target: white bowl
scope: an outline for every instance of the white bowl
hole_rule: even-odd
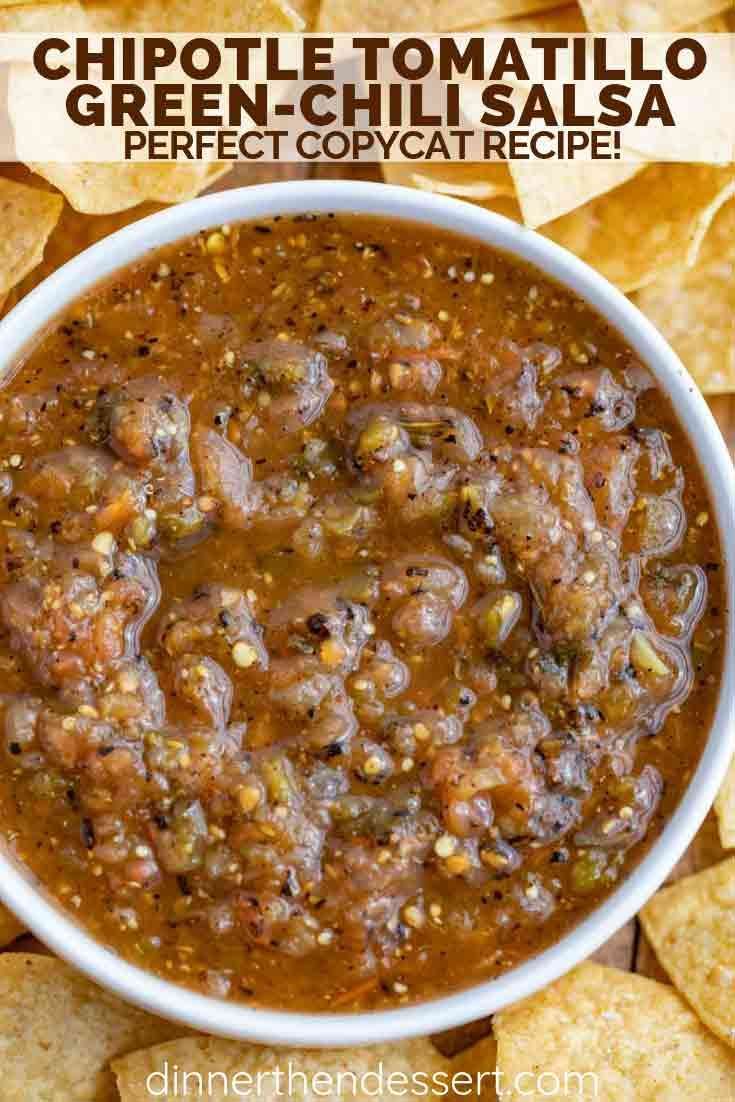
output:
[[[311,1014],[256,1008],[193,993],[130,964],[97,942],[52,901],[28,872],[0,853],[0,897],[43,942],[96,982],[134,1004],[202,1031],[265,1043],[328,1047],[377,1042],[437,1032],[485,1016],[543,987],[587,957],[637,913],[688,847],[713,801],[735,748],[735,486],[730,458],[715,421],[693,380],[659,333],[618,290],[567,251],[534,232],[476,206],[416,190],[362,182],[303,181],[263,185],[222,192],[162,211],[131,225],[83,252],[37,287],[0,324],[0,376],[14,364],[36,336],[63,309],[98,282],[156,248],[218,224],[306,212],[350,212],[411,220],[467,235],[529,262],[585,299],[616,328],[649,368],[671,400],[704,472],[726,556],[727,626],[722,685],[714,722],[698,768],[675,813],[644,859],[594,912],[550,948],[501,977],[434,1000],[394,1010],[347,1014]]]

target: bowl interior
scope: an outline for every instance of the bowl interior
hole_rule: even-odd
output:
[[[123,229],[75,258],[33,291],[0,324],[0,377],[14,366],[33,339],[69,303],[112,273],[160,246],[223,223],[308,212],[349,212],[412,220],[471,236],[528,262],[583,297],[617,329],[656,376],[669,395],[704,473],[726,555],[727,639],[719,701],[710,736],[692,782],[671,819],[644,858],[601,906],[549,949],[505,975],[448,996],[395,1010],[350,1014],[310,1014],[254,1008],[200,995],[173,985],[126,962],[94,940],[49,898],[25,870],[0,853],[0,896],[41,940],[93,979],[129,1001],[203,1031],[267,1043],[315,1046],[362,1044],[438,1032],[491,1013],[549,983],[590,954],[630,919],[660,884],[691,841],[712,803],[735,747],[735,665],[733,619],[735,599],[735,488],[730,457],[705,400],[667,343],[624,296],[574,256],[548,240],[500,216],[460,201],[388,185],[323,181],[265,185],[222,192],[155,214]]]

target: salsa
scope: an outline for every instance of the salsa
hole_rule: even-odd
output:
[[[721,551],[703,480],[686,437],[649,370],[592,308],[533,269],[474,241],[413,224],[358,217],[304,216],[218,228],[154,253],[75,303],[40,337],[0,393],[0,827],[13,851],[94,935],[136,964],[206,993],[285,1008],[362,1009],[422,999],[501,974],[554,942],[600,902],[640,858],[678,804],[706,740],[718,689],[725,617]]]

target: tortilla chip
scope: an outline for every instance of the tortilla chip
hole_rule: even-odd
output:
[[[703,240],[697,263],[691,269],[679,268],[663,274],[637,295],[636,301],[638,306],[653,322],[671,344],[705,394],[735,392],[735,201],[729,201],[721,209]],[[735,775],[732,781],[731,845],[735,847]]]
[[[177,203],[195,197],[232,170],[233,163],[216,162],[210,163],[198,162],[190,164],[167,165],[169,172],[161,174],[155,185],[155,189],[151,189],[145,198],[160,203]],[[149,168],[150,165],[139,166]]]
[[[517,161],[509,163],[509,167],[525,224],[533,229],[550,222],[625,183],[641,171],[643,165],[611,162],[556,162]]]
[[[205,6],[198,0],[148,0],[144,3],[133,0],[93,0],[85,6],[93,29],[100,32],[162,32],[176,33],[201,32],[210,27],[215,34],[234,33],[250,33],[263,31],[282,32],[301,31],[305,22],[286,0],[211,0]]]
[[[478,32],[482,30],[489,32],[505,30],[515,34],[558,33],[564,34],[585,33],[587,29],[581,10],[577,4],[571,4],[566,6],[555,8],[547,12],[542,12],[513,19],[499,19],[481,28],[477,28]]]
[[[4,295],[40,263],[47,240],[58,221],[63,207],[63,199],[57,194],[0,177],[0,217],[4,231],[0,241],[0,296]]]
[[[72,206],[82,213],[100,215],[124,210],[146,201],[173,203],[193,198],[230,169],[232,164],[208,163],[200,162],[187,164],[149,163],[94,164],[30,163],[28,167],[62,191]]]
[[[0,0],[0,34],[28,33],[71,32],[85,30],[89,25],[82,5],[71,0],[67,2],[55,2],[28,4],[27,2],[15,6],[3,8]]]
[[[458,163],[442,164],[428,163],[417,166],[406,162],[382,164],[383,175],[387,183],[415,187],[421,190],[473,200],[485,200],[500,196],[511,196],[515,193],[507,165],[503,163]]]
[[[477,1091],[470,1096],[478,1102],[495,1102],[498,1098],[497,1086],[502,1086],[496,1074],[497,1066],[497,1041],[493,1035],[484,1038],[475,1044],[461,1052],[452,1062],[452,1073],[462,1072],[471,1075]]]
[[[156,1044],[183,1033],[183,1029],[128,1006],[101,991],[57,958],[21,953],[0,954],[0,1096],[4,1102],[111,1102],[116,1098],[114,1079],[108,1065],[111,1059],[148,1044]]]
[[[0,905],[0,948],[7,946],[15,940],[24,932],[24,928],[18,921],[13,914],[4,907]]]
[[[426,1038],[364,1048],[305,1050],[261,1047],[209,1037],[189,1038],[137,1052],[113,1061],[121,1102],[149,1102],[151,1094],[147,1081],[159,1091],[163,1089],[165,1069],[169,1069],[168,1090],[156,1096],[166,1099],[184,1097],[180,1089],[177,1095],[170,1075],[174,1065],[190,1073],[187,1087],[192,1096],[199,1089],[196,1077],[201,1075],[204,1089],[200,1096],[217,1102],[233,1096],[225,1092],[237,1071],[253,1077],[280,1068],[285,1076],[290,1065],[294,1073],[290,1091],[283,1082],[278,1091],[275,1075],[262,1075],[258,1098],[263,1102],[287,1096],[291,1100],[311,1100],[319,1095],[305,1088],[300,1071],[307,1081],[318,1072],[327,1073],[335,1085],[335,1090],[320,1093],[327,1098],[348,1097],[355,1102],[368,1102],[385,1096],[375,1092],[375,1082],[369,1079],[363,1090],[360,1076],[377,1069],[382,1061],[384,1082],[392,1074],[402,1074],[409,1077],[420,1071],[429,1076],[448,1069],[450,1065]],[[343,1081],[344,1093],[340,1095],[336,1088],[336,1075],[351,1071],[357,1078],[357,1091],[348,1080]],[[419,1095],[407,1088],[402,1097],[411,1098]]]
[[[97,241],[138,219],[162,209],[162,204],[146,204],[123,211],[91,218],[76,211],[66,203],[57,226],[46,247],[42,262],[19,283],[7,296],[3,305],[6,312],[43,280],[63,264]]]
[[[689,30],[695,30],[697,34],[716,33],[727,33],[731,30],[731,26],[728,20],[729,17],[727,11],[715,16],[705,19],[691,27],[687,28]]]
[[[644,930],[661,963],[676,986],[692,1005],[703,1022],[726,1043],[735,1047],[735,858],[730,858],[710,868],[680,880],[658,892],[643,909],[640,916]]]
[[[696,264],[705,234],[721,206],[726,203],[735,188],[735,168],[688,164],[648,166],[627,183],[561,217],[541,226],[539,232],[567,248],[628,294],[648,285],[663,273]],[[520,206],[515,199],[501,195],[478,204],[518,222],[522,220]],[[413,168],[406,176],[413,176],[417,170]]]
[[[115,162],[119,150],[117,139],[109,130],[96,146],[99,157],[97,162],[86,161],[90,151],[89,136],[69,126],[58,91],[51,82],[40,88],[29,65],[11,65],[8,80],[8,111],[14,131],[18,159],[61,191],[75,208],[85,214],[105,214],[127,209],[147,200],[166,203],[180,202],[193,198],[232,168],[232,162],[223,163],[212,161],[174,163],[164,162]],[[38,143],[34,141],[39,116],[45,119],[49,139],[47,160],[37,159]],[[105,145],[112,156],[105,156]]]
[[[692,267],[697,261],[703,239],[720,207],[735,193],[735,169],[705,165],[650,165],[624,185],[543,227],[542,232],[589,263],[625,292],[633,292],[649,285],[660,275],[679,267]]]
[[[382,32],[386,33],[451,31],[476,26],[485,26],[532,12],[548,10],[558,6],[558,0],[416,0],[412,3],[406,3],[401,0],[364,0],[358,7],[348,0],[323,0],[317,26],[319,31],[340,32]]]
[[[730,8],[733,0],[697,0],[696,6],[689,0],[611,0],[579,0],[588,28],[594,32],[672,32],[690,27],[695,23]]]
[[[320,5],[319,0],[289,0],[289,6],[296,12],[303,22],[303,28],[306,32],[315,30]]]
[[[723,1100],[735,1097],[735,1054],[710,1034],[674,989],[644,977],[588,962],[538,994],[497,1015],[494,1021],[504,1102],[540,1102],[548,1097],[554,1075],[562,1086],[558,1094],[589,1102],[689,1102],[693,1099]]]
[[[735,848],[735,759],[733,759],[726,777],[715,803],[715,809],[718,821],[720,838],[723,848],[728,849]]]

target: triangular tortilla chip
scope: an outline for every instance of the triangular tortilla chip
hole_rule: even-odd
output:
[[[382,164],[383,176],[387,183],[413,187],[435,193],[473,200],[487,200],[499,196],[513,196],[515,189],[506,163],[449,163],[445,164],[400,162]]]
[[[695,6],[691,0],[579,0],[589,30],[595,32],[671,32],[690,27],[696,22],[725,10],[731,6],[731,0],[698,0]]]
[[[210,31],[217,34],[232,33],[253,33],[265,31],[284,33],[303,30],[304,23],[299,14],[284,0],[212,0],[205,6],[197,0],[148,0],[144,3],[134,0],[93,0],[85,6],[94,30],[102,32],[157,32],[182,33]]]
[[[500,1096],[507,1102],[542,1102],[554,1081],[566,1085],[566,1095],[582,1102],[688,1102],[694,1099],[711,1102],[735,1098],[735,1053],[712,1036],[674,989],[641,976],[587,962],[543,991],[496,1015],[493,1028],[498,1042],[498,1065],[506,1092]]]
[[[289,0],[289,5],[298,15],[303,20],[304,28],[306,32],[315,30],[320,4],[319,0]]]
[[[132,1050],[181,1035],[185,1030],[128,1006],[97,988],[64,963],[51,957],[21,953],[0,954],[0,1096],[3,1102],[111,1102],[117,1098],[113,1077],[108,1066],[110,1060]]]
[[[588,262],[624,291],[632,292],[648,285],[661,274],[680,266],[691,267],[696,263],[704,236],[721,206],[735,193],[735,169],[704,165],[651,165],[624,185],[541,228],[544,233]]]
[[[728,1044],[735,1047],[735,858],[731,858],[703,871],[680,880],[658,892],[643,909],[640,916],[645,932],[665,970],[705,1024]]]
[[[733,759],[726,777],[715,803],[715,809],[718,821],[721,844],[725,849],[735,849],[735,759]]]
[[[704,393],[713,394],[735,391],[735,200],[730,200],[722,208],[704,237],[696,264],[690,268],[676,268],[664,273],[636,296],[637,304],[669,341]],[[730,844],[735,846],[735,805],[733,811],[733,840]]]
[[[49,236],[58,222],[63,206],[63,198],[58,194],[13,181],[3,177],[0,181],[0,215],[3,231],[0,241],[0,297],[4,295],[40,263]]]
[[[233,167],[229,164],[199,162],[190,164],[149,163],[97,164],[29,163],[28,167],[62,191],[72,206],[82,213],[99,215],[124,210],[146,201],[173,203],[193,198]]]
[[[555,8],[547,12],[541,12],[512,19],[498,20],[486,25],[476,28],[478,33],[486,32],[505,31],[518,35],[523,34],[531,34],[554,33],[564,34],[585,33],[587,29],[580,8],[575,3],[566,6]]]
[[[508,163],[525,224],[533,229],[550,222],[625,183],[641,171],[643,165],[628,163],[604,162],[558,162],[516,161]]]
[[[317,26],[320,31],[339,32],[382,32],[386,33],[451,31],[476,26],[487,26],[496,21],[506,20],[532,12],[547,10],[558,6],[558,0],[417,0],[413,3],[406,3],[401,0],[365,0],[358,6],[347,0],[322,0]]]
[[[87,29],[88,21],[82,5],[72,0],[65,2],[52,2],[37,4],[25,4],[4,8],[0,0],[0,33],[5,34],[25,33],[46,34],[55,31],[70,33]],[[3,52],[3,60],[8,55]]]
[[[43,259],[8,295],[4,304],[6,309],[10,308],[26,294],[63,264],[99,240],[138,219],[162,209],[160,204],[146,204],[113,214],[90,217],[74,210],[70,205],[66,203],[56,228],[47,244]]]

